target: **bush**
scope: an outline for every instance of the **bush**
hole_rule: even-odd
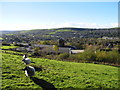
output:
[[[3,46],[12,46],[8,43],[2,43]]]
[[[83,62],[90,61],[94,61],[96,58],[96,56],[94,52],[92,51],[87,50],[86,52],[85,50],[85,52],[72,55],[71,54],[71,58],[73,58],[77,61],[80,62],[83,61],[81,62],[85,61]]]
[[[118,51],[108,51],[110,52],[102,51],[97,51],[95,54],[93,51],[87,50],[85,52],[71,55],[69,58],[72,60],[73,60],[77,62],[95,62],[93,61],[98,62],[102,62],[106,63],[104,62],[109,63],[120,63],[120,56],[119,58],[120,54],[119,55]]]
[[[108,53],[109,62],[112,63],[120,63],[120,56],[119,58],[120,54],[117,52],[119,51],[112,51]]]
[[[68,58],[69,56],[69,54],[67,53],[63,53],[59,55],[58,58],[58,59],[63,60]]]
[[[108,57],[107,59],[107,55],[106,51],[97,51],[96,54],[96,61],[100,62],[104,62],[107,61]]]
[[[99,50],[96,54],[96,60],[100,62],[104,62],[113,63],[120,63],[120,59],[119,55],[120,55],[118,52],[119,51],[111,51],[107,52],[103,51],[100,52]]]

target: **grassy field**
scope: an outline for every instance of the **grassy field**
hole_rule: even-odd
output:
[[[32,78],[26,77],[23,70],[21,69],[25,68],[25,66],[21,60],[22,60],[22,56],[3,53],[2,54],[2,89],[8,89],[12,88],[14,90],[18,88],[24,89],[39,88],[48,88],[46,87],[53,88],[69,88],[72,90],[72,88],[84,88],[89,89],[98,88],[102,89],[103,88],[112,88],[112,90],[116,88],[118,88],[118,67],[116,67],[105,65],[101,65],[89,63],[82,63],[68,62],[53,60],[46,59],[40,58],[33,58],[29,57],[33,63],[31,63],[31,66],[34,66],[36,70],[36,73],[34,77]]]
[[[58,32],[68,32],[73,30],[66,29],[64,30],[57,30],[53,32],[49,33],[50,34],[56,34]]]
[[[17,48],[19,46],[2,46],[1,49],[8,49]]]

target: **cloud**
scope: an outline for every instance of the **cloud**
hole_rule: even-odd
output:
[[[111,23],[111,26],[114,27],[118,27],[118,23]]]
[[[31,24],[33,25],[27,24],[23,24],[19,25],[15,24],[5,24],[0,26],[0,30],[23,30],[38,29],[43,29],[56,28],[69,27],[84,28],[107,28],[118,27],[118,23],[114,23],[106,24],[107,25],[103,24],[92,23],[80,22],[76,23],[72,22],[68,22],[57,24],[53,22],[49,23],[51,24],[41,24],[39,25],[40,24],[36,25]]]
[[[66,22],[68,23],[64,23],[57,26],[60,27],[71,27],[84,28],[108,28],[117,27],[118,25],[118,23],[114,23],[106,24],[107,25],[103,24],[91,23],[82,22],[78,23],[72,23]]]

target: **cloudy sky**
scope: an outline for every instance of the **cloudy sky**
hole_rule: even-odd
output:
[[[106,28],[117,27],[118,25],[118,2],[0,2],[0,18],[1,16],[0,25],[0,30],[23,30],[36,29],[51,28],[70,27],[89,28]]]

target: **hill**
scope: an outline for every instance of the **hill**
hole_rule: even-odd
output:
[[[31,66],[34,66],[36,70],[36,75],[32,78],[26,77],[23,70],[21,69],[25,68],[25,66],[21,60],[22,60],[22,56],[3,53],[2,54],[2,89],[12,89],[16,90],[17,89],[21,89],[46,88],[46,87],[53,88],[85,88],[89,89],[98,88],[100,89],[109,88],[113,89],[118,88],[118,67],[109,66],[105,65],[101,65],[89,63],[79,63],[60,61],[52,60],[40,58],[34,58],[30,57],[30,58],[33,63],[31,63]]]
[[[119,35],[118,31],[120,28],[113,28],[103,29],[105,28],[101,29],[97,29],[81,28],[69,28],[65,27],[67,28],[61,28],[45,29],[39,29],[29,30],[13,31],[2,31],[2,35],[3,41],[8,42],[6,43],[17,42],[23,42],[23,41],[27,43],[28,41],[35,42],[33,41],[44,40],[57,40],[61,38],[64,38],[66,41],[79,42],[81,38],[95,38],[110,37],[119,37],[120,33]]]

